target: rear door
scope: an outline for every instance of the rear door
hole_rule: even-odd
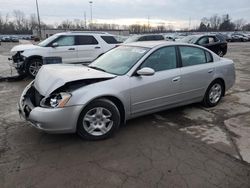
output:
[[[53,43],[57,43],[58,46],[56,47],[49,47],[49,56],[53,56],[53,57],[57,56],[62,58],[62,62],[65,63],[73,63],[77,62],[77,49],[75,45],[76,41],[75,36],[68,35],[70,36],[61,36],[54,41],[53,42]]]
[[[170,47],[164,47],[157,50],[150,55],[139,68],[147,67],[151,68],[155,70],[155,74],[151,76],[141,76],[135,75],[130,78],[131,92],[131,112],[135,115],[140,113],[144,113],[148,111],[153,110],[157,108],[176,103],[181,100],[178,95],[180,88],[180,69],[177,65],[176,50],[174,46]]]
[[[182,82],[181,87],[181,98],[183,98],[183,100],[189,100],[197,98],[203,97],[208,86],[211,82],[212,81],[215,70],[213,62],[212,55],[207,51],[203,49],[197,47],[185,46],[179,46],[180,56],[182,64],[181,73]]]
[[[102,51],[101,47],[99,43],[95,37],[91,35],[78,35],[77,38],[77,52],[78,62],[85,62],[87,63],[92,61],[98,57],[102,52]]]

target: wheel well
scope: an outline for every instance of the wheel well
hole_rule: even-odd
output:
[[[120,99],[116,98],[118,97],[110,96],[103,96],[99,98],[96,99],[104,98],[109,100],[113,102],[117,107],[120,113],[121,120],[121,124],[125,123],[125,111],[124,106]],[[95,98],[94,100],[96,100]]]
[[[26,59],[28,60],[25,60],[24,67],[24,68],[27,74],[27,71],[30,61],[34,59],[38,59],[43,60],[43,57],[42,56],[34,55],[36,56],[31,56]]]
[[[43,60],[42,56],[41,56],[35,55],[37,56],[32,56],[28,57],[28,61],[26,62],[30,62],[30,60],[34,59],[38,59]]]
[[[221,78],[216,78],[212,83],[216,82],[217,81],[221,82],[223,85],[224,90],[223,91],[223,97],[225,94],[225,89],[226,89],[225,85],[225,81]]]

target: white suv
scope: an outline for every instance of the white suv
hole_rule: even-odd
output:
[[[13,64],[19,73],[20,74],[28,74],[34,77],[37,73],[39,69],[43,64],[43,59],[49,57],[58,57],[62,58],[62,63],[88,63],[92,61],[104,53],[113,48],[117,45],[117,41],[114,36],[107,33],[100,32],[96,33],[78,32],[66,32],[56,34],[48,38],[40,43],[36,45],[31,44],[21,45],[16,46],[11,49],[12,54],[13,54],[12,58]]]

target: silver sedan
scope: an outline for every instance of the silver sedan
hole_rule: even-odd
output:
[[[26,87],[21,96],[19,103],[19,111],[21,115],[35,127],[46,132],[59,133],[71,133],[76,132],[85,139],[95,140],[102,139],[112,136],[119,126],[124,123],[129,119],[167,109],[192,103],[200,102],[207,107],[213,107],[217,105],[228,89],[232,87],[235,81],[235,68],[232,60],[222,58],[205,48],[194,45],[175,43],[171,43],[163,41],[157,41],[153,42],[141,42],[126,44],[120,46],[108,52],[87,66],[79,65],[44,65],[40,70],[36,78]]]

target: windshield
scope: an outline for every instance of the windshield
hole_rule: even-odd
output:
[[[123,75],[127,73],[137,62],[140,59],[150,50],[147,48],[139,47],[125,46],[121,46],[111,50],[100,57],[90,64],[89,67],[107,72],[112,74],[119,75]]]
[[[58,35],[54,35],[50,37],[39,43],[38,46],[45,47],[50,43],[57,38],[58,38]]]
[[[199,37],[197,36],[193,36],[195,35],[191,36],[188,36],[181,39],[180,42],[187,43],[195,43]]]

